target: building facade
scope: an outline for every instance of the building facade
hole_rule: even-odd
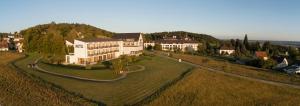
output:
[[[151,45],[151,46],[160,45],[162,50],[165,51],[173,51],[177,49],[178,50],[180,50],[184,52],[189,51],[197,51],[198,49],[199,44],[198,42],[191,39],[187,37],[183,38],[177,38],[177,36],[174,36],[170,37],[164,37],[162,40],[158,40],[150,42],[145,43],[144,46],[146,48]]]
[[[121,33],[114,35],[112,38],[114,39],[123,41],[123,47],[121,51],[122,54],[127,55],[138,55],[142,54],[143,48],[143,37],[142,33]]]
[[[131,34],[125,33],[127,34],[116,34],[112,39],[110,38],[104,38],[84,39],[75,39],[74,42],[66,41],[66,46],[69,48],[73,48],[73,50],[69,50],[69,54],[65,56],[66,60],[65,63],[68,64],[75,64],[82,65],[95,64],[100,62],[109,60],[117,58],[122,55],[138,55],[142,53],[143,47],[143,39],[141,34],[137,34],[140,36],[136,36],[136,33],[129,33]]]

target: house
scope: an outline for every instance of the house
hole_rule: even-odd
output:
[[[8,47],[8,43],[6,41],[2,40],[1,42],[0,40],[0,51],[8,51],[9,50]]]
[[[161,45],[161,49],[164,51],[173,51],[177,49],[178,49],[184,52],[191,51],[197,51],[198,49],[198,45],[200,44],[196,41],[191,39],[186,36],[185,38],[180,38],[176,36],[171,36],[173,37],[165,37],[161,40],[158,40],[154,41],[155,45]],[[151,45],[153,45],[152,43]]]
[[[281,57],[274,59],[280,64],[278,64],[273,68],[276,69],[280,69],[288,66],[288,62],[286,58],[282,58]]]
[[[15,47],[18,52],[21,53],[24,51],[23,48],[23,40],[19,40],[21,41],[15,41]]]
[[[66,59],[66,64],[75,64],[82,65],[95,64],[102,61],[105,61],[117,58],[121,55],[122,55],[121,51],[123,47],[123,41],[118,40],[114,39],[106,38],[96,38],[92,39],[75,39],[74,42],[73,46],[74,48],[74,53],[70,53],[65,57]]]
[[[255,53],[255,57],[260,59],[267,60],[269,59],[267,53],[263,51],[256,51]]]
[[[153,41],[146,41],[148,42],[144,42],[144,48],[148,48],[150,46],[154,47],[155,46],[155,42]]]
[[[123,53],[121,54],[130,55],[138,55],[142,54],[143,48],[143,37],[142,33],[119,33],[112,36],[113,40],[114,39],[123,41],[122,47],[123,46],[120,51]]]
[[[218,52],[219,54],[224,55],[230,55],[236,52],[235,51],[235,50],[232,46],[228,45],[225,45],[221,46],[221,47]]]

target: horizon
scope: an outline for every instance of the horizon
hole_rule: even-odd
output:
[[[46,0],[40,1],[30,0],[26,1],[16,0],[10,1],[0,1],[3,6],[0,7],[0,10],[3,15],[0,18],[0,32],[13,32],[22,30],[37,25],[49,23],[53,21],[57,23],[81,23],[91,25],[106,30],[114,32],[141,32],[146,33],[170,31],[184,31],[211,35],[217,38],[225,38],[232,39],[233,36],[243,36],[248,33],[249,40],[298,41],[300,33],[299,27],[300,23],[300,8],[298,5],[300,1],[295,0],[279,1],[274,0],[264,1],[255,0],[251,1],[223,0],[215,0],[211,1],[205,0],[199,1],[193,0],[189,1],[171,0],[160,1],[156,0],[151,1],[141,0],[119,1],[120,0],[110,1],[90,1],[86,2],[76,0],[72,2],[55,0]]]

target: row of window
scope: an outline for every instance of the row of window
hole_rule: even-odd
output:
[[[114,48],[110,49],[106,49],[94,50],[89,50],[88,52],[88,56],[91,56],[104,54],[108,53],[117,52],[119,51],[118,48]]]

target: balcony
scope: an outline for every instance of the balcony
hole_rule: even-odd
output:
[[[88,56],[93,56],[107,54],[108,53],[119,52],[119,50],[110,50],[112,51],[108,51],[97,53],[88,54]]]
[[[109,45],[105,46],[100,46],[92,47],[88,47],[89,50],[96,49],[110,48],[113,47],[119,47],[119,45]]]

